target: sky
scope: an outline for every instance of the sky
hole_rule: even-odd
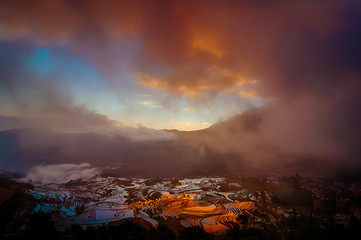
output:
[[[80,135],[82,140],[75,146],[63,139],[59,145],[51,132],[27,130],[18,142],[27,157],[30,145],[41,152],[33,157],[37,161],[49,158],[48,164],[53,164],[60,159],[65,160],[60,164],[73,164],[71,159],[82,160],[84,156],[99,163],[109,158],[143,162],[139,166],[154,171],[156,164],[174,164],[172,169],[177,172],[183,160],[193,162],[195,167],[201,169],[208,166],[228,166],[229,161],[234,161],[235,166],[250,166],[262,169],[310,168],[312,164],[319,163],[316,171],[333,165],[353,169],[361,167],[361,66],[361,2],[356,0],[331,0],[327,1],[309,0],[296,1],[282,0],[209,1],[179,0],[158,1],[134,0],[110,0],[105,2],[96,0],[3,0],[0,4],[0,131],[15,128],[50,129],[60,133],[107,133],[90,139],[94,149],[85,150],[82,141],[93,135]],[[18,146],[12,147],[7,138],[16,137],[16,133],[0,132],[4,143],[5,165],[12,162],[10,155],[16,159]],[[65,146],[51,157],[40,155],[51,150],[53,146]],[[196,130],[209,128],[208,130],[194,132],[158,131],[163,129]],[[50,147],[43,151],[37,146]],[[144,166],[143,158],[148,160]]]
[[[5,0],[0,3],[0,114],[4,117],[16,117],[31,125],[39,125],[66,130],[87,129],[97,129],[109,124],[116,125],[142,126],[158,129],[194,130],[206,128],[215,123],[254,108],[273,107],[281,112],[274,121],[284,122],[302,133],[305,128],[325,129],[322,138],[328,134],[353,138],[360,130],[359,118],[360,82],[361,37],[360,2],[351,0],[339,1],[288,1],[284,0],[272,1],[138,1],[54,0],[31,0],[27,1]],[[344,126],[353,127],[353,133]]]
[[[220,120],[224,120],[251,107],[261,107],[268,100],[257,95],[254,89],[258,84],[256,80],[244,76],[221,65],[227,54],[216,37],[210,36],[211,32],[204,33],[197,21],[209,20],[207,16],[198,16],[197,11],[193,12],[192,2],[132,1],[110,1],[104,4],[97,1],[56,1],[2,1],[0,30],[1,72],[2,91],[0,113],[4,116],[14,116],[38,121],[59,114],[59,108],[77,108],[103,115],[122,124],[134,126],[140,125],[157,129],[169,129],[190,130],[203,129]]]

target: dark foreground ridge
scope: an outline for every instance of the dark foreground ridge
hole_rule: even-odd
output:
[[[71,239],[78,240],[82,239],[93,240],[123,239],[150,240],[171,240],[175,239],[182,240],[211,240],[224,239],[228,240],[239,239],[270,239],[268,240],[277,239],[359,239],[360,235],[360,226],[356,219],[351,219],[352,225],[346,229],[339,226],[331,227],[325,229],[321,231],[315,232],[311,230],[303,231],[304,225],[308,223],[301,221],[293,226],[293,231],[281,234],[275,229],[261,229],[253,227],[242,227],[238,225],[234,225],[224,232],[217,234],[207,233],[201,226],[196,226],[185,228],[181,226],[177,232],[173,230],[166,224],[162,224],[155,228],[148,223],[141,219],[131,218],[96,227],[90,226],[84,229],[80,225],[76,224],[72,225],[69,229],[61,232],[57,231],[53,222],[50,214],[43,213],[39,213],[33,215],[28,221],[28,225],[25,231],[15,234],[4,235],[1,239],[45,239]]]

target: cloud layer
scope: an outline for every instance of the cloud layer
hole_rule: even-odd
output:
[[[60,164],[42,165],[36,166],[32,168],[28,171],[26,176],[21,180],[26,181],[32,181],[36,182],[38,181],[44,183],[65,183],[71,180],[75,180],[79,179],[86,180],[91,178],[100,173],[98,169],[91,167],[91,165],[87,163],[80,164]]]

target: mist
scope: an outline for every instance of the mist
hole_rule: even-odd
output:
[[[97,168],[92,168],[90,164],[86,163],[80,164],[62,164],[42,165],[36,166],[30,169],[27,173],[25,177],[20,180],[28,182],[30,181],[34,182],[49,183],[64,183],[68,182],[72,180],[76,180],[80,179],[83,180],[87,180],[95,176],[101,172]]]

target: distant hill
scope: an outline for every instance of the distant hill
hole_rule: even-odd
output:
[[[256,109],[235,116],[225,121],[219,122],[206,129],[195,131],[183,131],[169,130],[162,133],[170,133],[173,137],[161,138],[154,138],[150,137],[139,140],[133,140],[131,132],[127,134],[107,132],[61,132],[38,128],[23,128],[0,131],[0,168],[9,171],[15,171],[24,173],[33,167],[39,165],[70,163],[74,164],[87,163],[102,169],[104,174],[112,176],[116,175],[130,177],[155,177],[209,175],[226,175],[256,172],[297,172],[301,173],[312,172],[316,166],[323,166],[316,170],[327,171],[332,168],[332,164],[325,164],[326,159],[318,158],[317,156],[296,154],[283,147],[273,143],[272,139],[267,139],[264,135],[263,122],[267,120],[266,112]]]
[[[85,162],[97,167],[112,166],[105,172],[108,174],[120,174],[124,176],[183,176],[209,174],[219,174],[228,170],[227,169],[225,158],[230,157],[228,153],[218,153],[205,145],[187,141],[186,139],[177,135],[173,139],[161,140],[152,140],[134,141],[128,138],[118,134],[112,135],[92,132],[90,133],[67,133],[41,129],[28,129],[24,128],[4,131],[0,131],[0,169],[25,172],[34,166],[42,164],[83,163]]]

